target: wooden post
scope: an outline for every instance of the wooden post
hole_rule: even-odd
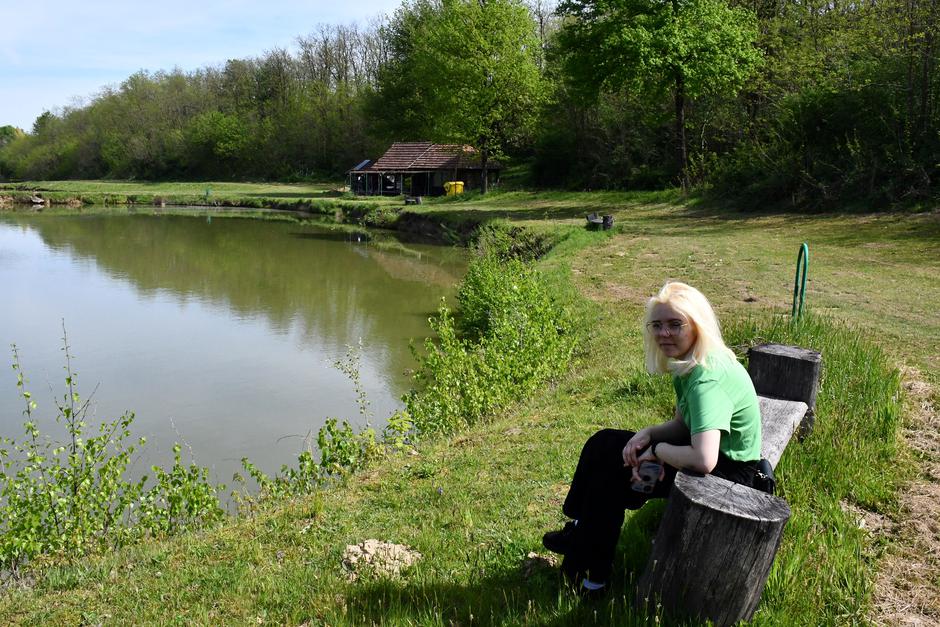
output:
[[[748,354],[749,360],[748,370],[758,395],[804,402],[813,410],[818,390],[822,361],[820,353],[812,350],[776,344],[764,344],[751,348]]]
[[[658,603],[669,613],[680,613],[711,620],[717,625],[730,625],[753,617],[782,536],[784,526],[790,515],[790,508],[784,500],[711,475],[697,476],[680,472],[675,482],[645,570],[638,583],[636,606],[653,610]]]
[[[748,370],[758,395],[788,400],[804,402],[809,408],[798,430],[798,436],[801,440],[812,432],[815,419],[815,405],[822,368],[821,354],[817,351],[790,346],[775,344],[763,344],[750,349]]]

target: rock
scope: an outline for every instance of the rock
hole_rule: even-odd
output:
[[[420,553],[404,545],[396,544],[373,539],[369,539],[357,545],[347,545],[343,554],[343,566],[346,570],[351,581],[355,580],[364,573],[369,572],[381,577],[396,577],[400,575],[402,569],[412,565],[422,557]]]
[[[540,571],[548,570],[557,568],[559,564],[558,558],[554,555],[544,555],[534,552],[529,552],[526,557],[521,566],[523,576],[527,579],[531,577],[536,573]]]

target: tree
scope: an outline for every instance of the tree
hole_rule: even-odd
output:
[[[0,149],[16,139],[26,136],[23,130],[17,127],[10,125],[0,126]]]
[[[722,0],[565,0],[558,11],[571,19],[559,34],[559,44],[567,74],[574,84],[587,93],[595,93],[602,88],[615,90],[626,87],[644,94],[648,98],[659,98],[671,90],[675,117],[675,135],[677,162],[683,186],[688,187],[688,146],[685,131],[685,117],[689,99],[707,95],[732,97],[760,64],[761,54],[754,44],[757,34],[754,15],[744,9],[730,7]]]
[[[483,173],[483,193],[487,191],[487,172],[490,159],[502,157],[508,147],[520,144],[529,138],[544,90],[538,64],[540,49],[533,21],[527,8],[517,0],[416,0],[400,8],[388,30],[390,59],[379,73],[378,90],[371,110],[384,121],[386,133],[394,138],[421,136],[429,140],[473,143],[480,151]]]

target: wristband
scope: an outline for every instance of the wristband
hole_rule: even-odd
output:
[[[656,452],[656,446],[661,442],[655,442],[651,448],[652,455],[653,454],[658,460],[659,458]]]

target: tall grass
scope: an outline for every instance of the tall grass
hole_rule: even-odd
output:
[[[864,622],[870,600],[878,552],[866,530],[859,528],[859,513],[867,511],[890,515],[895,511],[899,486],[911,473],[910,463],[902,457],[898,438],[901,417],[899,372],[889,361],[883,350],[851,326],[822,316],[806,315],[796,324],[791,324],[789,316],[777,315],[734,320],[726,329],[727,340],[740,349],[764,341],[795,345],[820,351],[823,357],[823,370],[818,398],[814,431],[803,442],[791,441],[777,468],[778,485],[793,511],[765,591],[758,624],[779,624],[785,617],[801,617],[800,624]]]

